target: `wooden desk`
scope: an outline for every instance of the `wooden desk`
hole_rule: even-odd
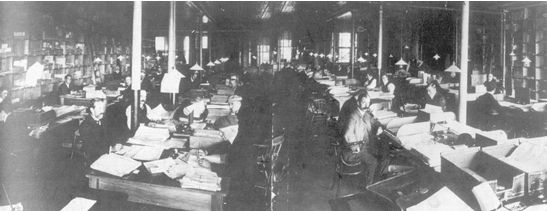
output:
[[[121,178],[113,176],[103,173],[91,170],[86,176],[89,180],[89,187],[94,189],[121,192],[128,195],[128,200],[132,202],[148,204],[159,206],[185,210],[206,210],[219,211],[223,210],[224,198],[226,197],[229,184],[229,178],[223,178],[221,186],[223,191],[216,192],[210,191],[182,188],[177,181],[173,180],[162,174],[157,176],[150,176],[141,166],[139,174],[135,175],[131,175]]]

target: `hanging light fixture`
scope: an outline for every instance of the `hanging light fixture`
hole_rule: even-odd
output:
[[[395,64],[402,67],[403,66],[408,65],[402,58],[397,62]]]
[[[321,58],[323,58],[325,56],[322,52],[319,56]]]
[[[364,55],[367,56],[370,54],[367,52],[365,52]]]
[[[217,59],[217,60],[214,61],[214,64],[218,65],[222,63]]]
[[[373,57],[377,57],[377,54],[375,53],[374,52]]]
[[[525,67],[529,67],[531,62],[533,62],[527,57],[529,56],[525,56],[525,58],[521,61],[523,62]]]
[[[366,58],[365,60],[361,55],[357,60],[358,62],[362,63],[366,62]]]
[[[444,70],[444,72],[455,73],[461,73],[461,69],[456,66],[454,61],[453,64]]]
[[[390,53],[389,58],[393,58],[393,55],[391,54]]]
[[[93,61],[96,63],[102,63],[103,61],[98,57]]]
[[[440,58],[441,57],[437,54],[436,54],[432,57],[436,60],[439,60]]]
[[[211,61],[207,64],[206,65],[206,66],[211,67],[215,66],[215,64]]]
[[[333,57],[332,54],[327,54],[326,57],[330,59]]]
[[[195,65],[190,68],[190,70],[197,71],[203,71],[204,70],[197,62]]]

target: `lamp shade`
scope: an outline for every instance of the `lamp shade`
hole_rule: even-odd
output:
[[[399,66],[403,66],[408,65],[402,58],[397,62],[395,64]]]
[[[94,61],[95,63],[99,63],[103,62],[98,56]]]
[[[454,62],[453,64],[444,70],[444,72],[459,73],[461,72],[460,68],[458,68],[455,64]]]
[[[195,65],[190,68],[190,70],[197,71],[203,71],[204,70],[201,66],[196,63]]]
[[[362,57],[359,57],[357,60],[357,61],[362,63],[367,61]]]
[[[218,59],[214,61],[214,64],[219,65],[217,64],[221,64],[221,63]]]
[[[214,63],[210,61],[207,65],[206,63],[206,66],[211,67],[216,65]]]

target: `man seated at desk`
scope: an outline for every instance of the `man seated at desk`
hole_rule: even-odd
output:
[[[98,98],[100,99],[93,99],[86,112],[89,114],[81,124],[79,128],[80,138],[83,142],[83,151],[87,154],[89,161],[93,162],[103,154],[107,153],[110,145],[109,139],[106,135],[105,129],[103,121],[103,115],[105,111],[106,105],[106,99]]]
[[[363,91],[364,90],[360,90],[356,92],[355,92],[351,98],[344,102],[344,103],[341,108],[339,113],[338,126],[342,133],[343,131],[346,128],[347,122],[351,114],[355,112],[358,108],[357,98]]]
[[[378,164],[377,156],[379,155],[376,140],[376,135],[382,132],[381,125],[373,116],[369,109],[370,101],[370,97],[366,91],[364,91],[357,96],[358,108],[350,115],[347,126],[344,133],[345,145],[347,146],[342,153],[343,159],[348,163],[360,162],[364,164],[366,169],[365,180],[367,184],[373,184]]]
[[[499,114],[503,111],[503,108],[494,97],[494,94],[496,89],[496,85],[492,83],[485,84],[487,92],[476,99],[475,103],[477,110],[477,120],[482,121],[478,124],[482,126],[487,126],[488,122],[493,120],[495,120],[491,118]],[[487,129],[489,128],[484,128]]]
[[[241,97],[236,95],[233,95],[229,97],[228,101],[230,109],[230,114],[226,116],[221,117],[214,122],[214,128],[218,130],[221,130],[226,138],[231,143],[233,143],[238,131],[238,119],[237,115],[241,106],[241,102],[242,98]]]
[[[195,122],[195,120],[205,120],[208,114],[208,109],[207,111],[205,99],[203,99],[199,94],[195,94],[197,95],[193,96],[191,101],[189,102],[183,102],[181,106],[177,108],[174,114],[174,119],[178,121],[181,117],[190,119],[191,115]]]
[[[60,86],[59,84],[58,93],[59,95],[63,95],[70,94],[72,90],[73,91],[75,90],[74,85],[72,82],[72,76],[69,74],[68,74],[63,78],[65,79],[63,83]]]
[[[488,73],[488,78],[486,82],[484,82],[485,87],[486,86],[490,85],[494,87],[493,95],[494,94],[500,94],[504,92],[504,89],[502,83],[500,83],[494,75],[490,73],[489,75]]]
[[[381,82],[380,87],[382,92],[392,94],[394,94],[395,89],[395,85],[390,81],[387,75],[383,74],[381,78]]]
[[[138,118],[137,120],[138,124],[146,124],[152,121],[157,121],[161,120],[161,117],[150,115],[149,111],[151,111],[151,107],[147,104],[146,105],[147,93],[145,90],[140,90],[140,105],[138,109]],[[129,105],[126,109],[127,123],[128,128],[131,128],[132,115],[131,114],[131,106],[133,105]]]
[[[364,84],[364,86],[368,89],[372,89],[376,88],[377,84],[377,80],[373,77],[372,73],[367,73],[366,76],[367,81]]]
[[[440,107],[444,111],[446,111],[446,100],[442,93],[440,86],[437,81],[434,81],[427,85],[426,89],[426,93],[424,97],[418,102],[420,104],[412,106],[412,104],[407,104],[406,106],[416,107],[423,108],[428,104]]]

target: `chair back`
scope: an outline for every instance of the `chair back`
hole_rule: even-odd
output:
[[[329,109],[326,99],[320,98],[316,98],[318,99],[313,99],[310,106],[310,110],[312,114],[327,114]]]
[[[274,138],[273,137],[271,151],[271,156],[272,162],[275,162],[279,156],[279,153],[281,149],[283,142],[284,144],[285,138],[285,134],[278,136]]]

